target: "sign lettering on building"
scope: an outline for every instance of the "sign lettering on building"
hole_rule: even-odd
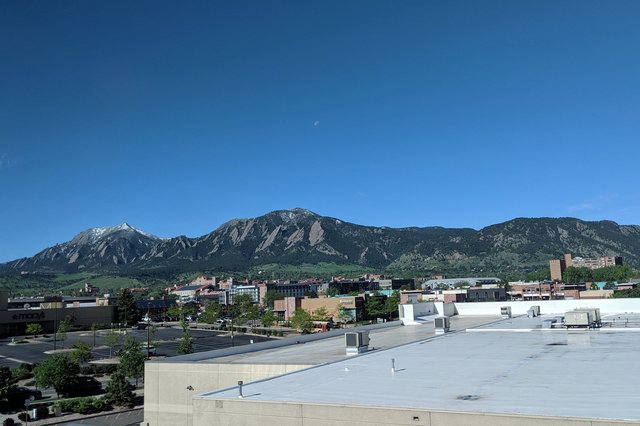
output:
[[[34,312],[26,313],[14,314],[12,317],[13,320],[41,320],[45,318],[45,313],[41,311],[42,312]]]

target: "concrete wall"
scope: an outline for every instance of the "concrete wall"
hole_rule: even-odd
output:
[[[446,316],[452,316],[456,314],[454,303],[436,302],[420,302],[422,303],[407,304],[399,305],[399,310],[400,320],[406,325],[413,325],[421,323],[417,318],[423,316],[433,315]]]
[[[425,302],[414,304],[405,304],[399,306],[400,320],[406,325],[412,325],[421,323],[416,318],[429,315],[438,315],[451,316],[456,314],[462,316],[499,316],[501,307],[510,306],[512,310],[512,315],[525,315],[531,306],[540,305],[540,314],[563,314],[568,311],[578,308],[591,307],[600,308],[602,315],[616,314],[630,312],[640,312],[640,299],[635,298],[627,299],[608,299],[562,300],[520,301],[450,303],[436,302]]]
[[[473,303],[455,303],[455,310],[458,315],[500,315],[500,307],[505,306],[510,306],[512,310],[512,315],[524,315],[532,305],[539,305],[541,314],[563,314],[567,311],[584,307],[593,307],[600,308],[602,315],[630,312],[640,312],[640,299],[628,298],[630,299],[601,299],[579,300],[550,300],[528,301],[487,302]]]
[[[240,380],[246,383],[309,367],[311,365],[289,364],[242,364],[238,363],[172,362],[151,362],[145,364],[145,386],[144,425],[154,426],[159,425],[189,425],[193,424],[191,417],[194,411],[192,405],[192,397],[199,394],[233,386]]]
[[[605,426],[638,425],[640,422],[556,417],[543,417],[528,415],[504,414],[380,407],[281,402],[217,399],[197,397],[193,402],[193,426],[209,425],[282,426],[341,426],[354,425],[358,426],[385,425],[440,426],[510,426],[514,425],[523,426]]]
[[[404,304],[399,306],[399,313],[400,319],[403,324],[407,325],[420,324],[416,319],[422,316],[433,315],[438,313],[436,309],[435,302],[420,302],[422,303]]]

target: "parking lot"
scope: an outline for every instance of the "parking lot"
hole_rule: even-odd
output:
[[[54,340],[52,336],[26,339],[29,343],[19,344],[13,343],[11,338],[0,340],[0,366],[17,367],[21,362],[36,363],[45,359],[54,348]],[[107,359],[115,357],[115,353],[119,347],[114,347],[110,354],[110,348],[104,345],[104,337],[108,334],[108,330],[99,330],[94,335],[91,331],[69,332],[65,340],[56,342],[56,349],[70,349],[72,344],[81,341],[93,345],[93,360]],[[190,329],[194,351],[200,352],[231,347],[231,337],[229,332],[204,330],[200,329]],[[175,356],[182,336],[182,331],[177,324],[166,327],[158,327],[152,339],[155,346],[157,356]],[[235,332],[233,340],[236,346],[259,342],[268,340],[267,336],[249,335]],[[126,334],[133,337],[145,346],[147,339],[147,330],[137,330],[127,329]],[[23,337],[15,337],[15,341],[23,340]],[[121,336],[125,337],[123,330]]]

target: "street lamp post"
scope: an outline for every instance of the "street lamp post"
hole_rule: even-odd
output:
[[[54,301],[55,304],[54,311],[54,352],[57,348],[57,324],[58,310],[57,297]]]
[[[147,337],[147,359],[150,359],[150,302],[148,302],[147,319],[147,332],[148,330]]]

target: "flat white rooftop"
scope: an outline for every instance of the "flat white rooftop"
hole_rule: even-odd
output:
[[[615,326],[596,330],[559,330],[545,331],[540,328],[541,317],[535,318],[518,317],[500,321],[484,327],[488,332],[456,332],[426,339],[422,341],[373,352],[244,385],[244,400],[296,402],[482,412],[607,419],[640,420],[638,385],[640,381],[640,328]],[[234,388],[201,395],[196,398],[237,399],[238,391]],[[640,316],[628,313],[625,324],[640,324]],[[391,358],[395,359],[396,373],[391,372]]]

